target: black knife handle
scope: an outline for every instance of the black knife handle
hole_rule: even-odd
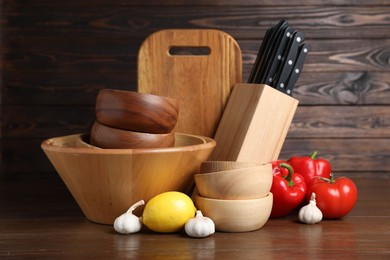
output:
[[[283,31],[288,25],[287,21],[283,20],[281,20],[274,28],[270,36],[265,52],[263,53],[263,57],[261,65],[259,68],[259,72],[257,75],[256,79],[256,83],[266,83],[266,77],[267,71],[268,71],[273,58],[272,56],[279,43],[281,35]]]
[[[294,87],[301,74],[307,54],[311,51],[311,46],[307,43],[303,43],[299,48],[299,52],[298,57],[295,63],[293,70],[292,70],[288,80],[287,79],[286,93],[291,96],[292,94],[293,87]]]
[[[263,58],[263,53],[264,53],[267,46],[268,40],[269,42],[270,35],[273,29],[274,28],[268,28],[266,32],[262,43],[257,54],[255,62],[253,66],[250,74],[248,79],[248,83],[255,83],[255,81],[256,77],[259,72],[259,68]]]
[[[275,85],[277,89],[283,92],[287,91],[286,90],[286,87],[287,81],[291,72],[293,69],[295,64],[294,64],[298,55],[298,50],[300,45],[304,40],[304,34],[299,31],[294,32],[294,33],[290,43],[287,49],[287,51],[283,58],[284,58],[283,62],[281,63],[283,64],[282,68],[279,72],[278,79],[276,85]]]
[[[275,83],[276,81],[276,75],[277,71],[282,63],[282,58],[285,51],[289,43],[289,41],[294,30],[293,28],[288,26],[282,31],[280,37],[278,38],[278,42],[272,54],[271,55],[271,59],[268,64],[269,66],[265,73],[264,79],[264,83],[265,83],[271,86],[276,87]]]

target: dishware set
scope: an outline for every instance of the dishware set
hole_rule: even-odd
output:
[[[101,148],[147,148],[170,147],[174,145],[175,138],[173,130],[177,122],[179,110],[178,104],[175,99],[150,94],[146,94],[129,91],[110,89],[103,89],[98,92],[95,106],[96,114],[96,120],[91,128],[90,139],[91,144]]]
[[[272,183],[272,169],[271,164],[244,163],[228,161],[208,161],[201,164],[199,173],[194,176],[196,188],[193,197],[196,205],[205,215],[210,217],[215,223],[216,230],[227,232],[243,232],[256,230],[262,227],[266,222],[270,215],[272,207],[272,199],[273,195],[270,191]]]
[[[88,219],[97,223],[110,224],[133,204],[142,199],[146,202],[160,193],[173,190],[191,194],[197,208],[216,222],[216,230],[230,232],[245,232],[261,228],[268,220],[272,207],[273,196],[270,192],[272,181],[272,169],[270,163],[278,157],[299,101],[267,84],[241,83],[242,52],[235,40],[226,33],[216,30],[181,29],[159,31],[148,37],[141,46],[138,58],[138,92],[109,89],[99,91],[96,101],[96,120],[88,133],[51,138],[42,142],[41,147]],[[189,47],[207,51],[200,54],[187,53]],[[143,208],[138,208],[136,214],[142,213]],[[174,54],[173,48],[181,50]]]
[[[277,25],[268,29],[265,34],[264,39],[261,45],[255,62],[249,77],[248,83],[266,84],[275,88],[278,90],[291,96],[293,88],[299,77],[303,68],[305,59],[307,55],[311,50],[310,44],[306,43],[305,44],[303,32],[296,30],[288,24],[287,20],[280,20]]]

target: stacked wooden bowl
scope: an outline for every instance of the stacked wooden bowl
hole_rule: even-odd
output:
[[[178,115],[178,105],[174,99],[153,95],[127,91],[104,89],[99,92],[96,104],[96,120],[89,135],[85,134],[77,134],[47,139],[40,145],[86,216],[91,221],[104,224],[113,224],[114,220],[132,205],[141,199],[146,202],[158,194],[173,190],[188,193],[192,192],[194,175],[198,172],[201,162],[206,161],[216,146],[215,140],[207,137],[182,133],[173,133]],[[134,213],[141,216],[143,208],[139,207]]]
[[[270,191],[272,183],[272,168],[271,164],[262,164],[227,161],[206,161],[201,164],[199,173],[194,176],[195,180],[196,188],[194,195],[195,204],[204,214],[209,217],[215,222],[216,230],[227,232],[242,232],[251,231],[259,229],[265,224],[269,217],[272,209],[273,196]]]
[[[178,106],[178,102],[174,99],[157,95],[140,93],[136,92],[110,89],[103,89],[99,91],[96,101],[96,120],[91,128],[90,137],[90,143],[95,146],[102,148],[115,149],[154,148],[170,147],[174,146],[175,138],[173,130],[177,122],[179,110]]]

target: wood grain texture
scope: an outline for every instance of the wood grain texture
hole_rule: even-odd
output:
[[[94,222],[104,224],[113,224],[114,220],[136,202],[143,200],[147,203],[150,199],[163,192],[175,190],[188,194],[192,191],[193,177],[202,161],[206,160],[216,145],[215,141],[209,138],[203,143],[202,139],[182,134],[175,134],[175,147],[170,148],[144,149],[123,149],[111,150],[103,149],[77,148],[77,140],[81,136],[76,134],[45,140],[41,146],[43,150],[57,171],[88,219]],[[135,214],[142,214],[143,207],[135,210]],[[184,147],[183,143],[189,144]]]
[[[353,106],[366,105],[389,105],[390,95],[389,89],[390,83],[390,75],[386,72],[377,72],[373,73],[364,71],[358,72],[340,72],[336,71],[332,72],[318,73],[313,73],[307,72],[304,68],[304,71],[296,86],[293,91],[294,97],[298,99],[302,105],[349,105]]]
[[[298,224],[295,213],[285,218],[269,220],[262,229],[254,232],[236,233],[228,233],[218,232],[208,238],[200,239],[190,239],[182,232],[171,234],[158,234],[146,231],[126,236],[116,234],[112,226],[95,224],[87,221],[61,180],[53,174],[51,178],[31,174],[23,178],[13,175],[9,178],[0,180],[0,228],[1,232],[0,241],[0,258],[29,259],[33,258],[46,259],[128,258],[133,259],[287,259],[293,257],[299,259],[388,259],[390,255],[390,221],[389,178],[383,177],[353,178],[360,193],[356,206],[348,216],[340,220],[324,221],[315,225]],[[285,250],[280,249],[281,240]],[[40,189],[35,187],[46,187]]]
[[[237,38],[249,37],[256,38],[264,34],[265,30],[277,23],[280,18],[285,18],[295,27],[306,32],[307,37],[313,38],[370,38],[374,37],[385,38],[388,31],[390,6],[353,6],[311,5],[305,4],[294,8],[294,12],[291,11],[291,6],[262,6],[260,2],[253,6],[242,6],[239,1],[234,5],[223,6],[211,4],[207,6],[194,4],[190,6],[180,5],[179,2],[175,5],[150,6],[138,5],[125,6],[112,4],[107,6],[101,5],[91,7],[89,1],[84,4],[66,5],[49,4],[41,5],[31,5],[20,13],[23,3],[9,4],[5,9],[6,20],[5,24],[11,34],[17,32],[18,28],[26,28],[23,34],[45,36],[49,30],[58,37],[67,35],[71,32],[72,36],[89,35],[107,35],[114,36],[120,34],[141,35],[145,37],[160,28],[174,29],[197,28],[212,28],[222,30]]]
[[[390,111],[388,106],[298,106],[288,133],[288,138],[299,138],[301,139],[310,138],[388,138],[390,134]],[[19,106],[15,107],[11,107],[4,108],[3,127],[3,137],[12,139],[33,138],[45,138],[80,132],[88,132],[94,120],[94,107],[73,107],[73,109],[67,109],[67,106],[58,106],[50,109],[46,109],[39,107]],[[77,111],[78,115],[76,117],[74,111]]]
[[[309,155],[315,150],[319,150],[319,156],[324,158],[329,159],[335,172],[342,171],[356,173],[367,171],[387,172],[390,167],[390,154],[389,147],[390,143],[389,138],[371,138],[368,136],[364,138],[310,138],[294,139],[290,138],[286,139],[281,151],[280,158],[287,159],[293,155]],[[1,166],[3,172],[53,172],[54,170],[50,163],[39,148],[42,138],[36,139],[29,138],[19,139],[4,139],[2,142],[3,152],[2,150],[3,163]]]
[[[240,47],[232,37],[224,32],[216,30],[194,30],[161,30],[149,36],[141,46],[138,58],[138,92],[146,93],[174,98],[179,103],[179,117],[174,131],[178,132],[213,137],[217,128],[231,91],[235,83],[242,82],[242,59]],[[195,55],[191,54],[181,55],[170,54],[171,47],[189,48],[209,48],[209,55]]]
[[[2,128],[4,132],[2,137],[7,139],[40,138],[46,139],[52,137],[65,135],[74,133],[89,132],[93,122],[95,121],[95,112],[94,107],[71,107],[67,106],[45,107],[13,106],[4,107],[4,112]]]
[[[177,0],[150,0],[146,2],[141,0],[135,0],[131,1],[123,0],[115,0],[115,6],[153,6],[157,5],[166,6],[175,6],[179,5],[184,6],[192,6],[196,5],[207,6],[224,6],[229,5],[238,6],[236,5],[245,6],[255,6],[260,3],[256,0],[248,0],[237,3],[237,0],[218,0],[217,2],[206,0],[199,0],[195,2],[191,0],[182,0],[178,2]],[[262,6],[300,6],[308,4],[307,0],[299,0],[286,2],[282,0],[263,0],[261,3]],[[364,0],[354,0],[352,4],[359,6],[385,6],[389,4],[386,0],[373,0],[368,2]],[[52,3],[50,0],[21,0],[12,2],[22,2],[24,6],[46,6]],[[74,0],[69,0],[65,2],[56,3],[56,5],[65,6],[69,5],[72,6],[82,6],[89,2],[86,1]],[[342,6],[351,5],[351,0],[327,0],[326,4],[337,6]],[[114,1],[107,0],[94,0],[94,6],[112,6]],[[324,0],[311,0],[310,4],[320,6],[324,4]]]
[[[299,0],[295,1],[267,0],[259,2],[254,0],[240,2],[236,0],[207,1],[175,0],[127,1],[119,0],[77,1],[73,0],[57,2],[47,0],[25,1],[20,0],[5,1],[1,5],[1,40],[0,54],[1,84],[1,171],[19,172],[28,171],[54,171],[38,147],[41,140],[45,138],[87,131],[94,119],[93,112],[97,92],[103,88],[113,88],[127,90],[137,90],[137,54],[142,41],[153,32],[163,29],[192,28],[219,29],[232,35],[241,47],[243,58],[243,83],[247,79],[266,30],[280,19],[285,17],[293,27],[303,31],[313,50],[307,58],[303,72],[292,94],[300,103],[282,151],[284,157],[294,153],[309,153],[314,149],[323,149],[324,154],[330,154],[332,158],[342,155],[345,160],[337,160],[333,168],[353,172],[355,168],[353,162],[357,159],[362,167],[359,172],[369,169],[389,172],[387,162],[389,150],[382,143],[386,144],[388,136],[388,107],[390,103],[390,72],[389,57],[390,4],[385,0],[362,1],[342,1]],[[377,145],[383,154],[376,153]],[[332,146],[340,150],[330,151]]]
[[[81,37],[72,37],[72,41],[77,41],[79,45],[69,45],[69,41],[64,41],[57,37],[43,38],[32,36],[21,38],[11,38],[2,51],[8,61],[5,68],[10,72],[22,70],[26,72],[45,71],[49,74],[58,70],[65,71],[73,71],[77,70],[94,71],[99,70],[108,72],[113,71],[132,70],[136,69],[138,51],[141,43],[141,39],[114,37],[109,40],[96,36],[91,38]],[[325,40],[310,39],[306,40],[312,45],[312,50],[305,63],[305,71],[309,72],[344,71],[385,71],[389,69],[388,57],[390,50],[390,40],[376,39],[363,39],[343,40],[331,39]],[[257,52],[262,40],[261,38],[256,40],[242,39],[237,41],[242,50],[243,62],[245,72],[249,73],[256,58]]]
[[[228,161],[251,162],[262,164],[277,160],[298,104],[297,100],[267,85],[261,84],[245,84],[241,83],[234,86],[214,137],[218,145],[209,159],[216,161]]]
[[[57,47],[50,47],[50,42],[43,39],[27,37],[24,44],[30,47],[21,47],[16,44],[4,50],[7,60],[4,66],[4,71],[6,82],[3,87],[7,93],[4,97],[4,101],[7,105],[20,104],[65,104],[94,105],[95,96],[101,88],[112,88],[137,90],[137,52],[136,43],[127,50],[126,41],[121,41],[118,45],[114,42],[94,42],[90,40],[87,45],[83,46],[84,38],[77,39],[81,44],[71,48],[72,52],[62,49],[66,47],[57,40],[52,43]],[[314,50],[310,53],[305,64],[303,73],[297,84],[294,94],[303,104],[386,104],[388,99],[389,73],[382,73],[390,70],[390,66],[386,58],[389,51],[390,42],[379,40],[357,40],[341,41],[329,40],[326,44],[322,41],[310,40]],[[243,50],[243,82],[247,79],[255,58],[256,51],[261,41],[240,40],[239,44]],[[37,42],[32,46],[27,42]],[[22,72],[24,77],[19,77]],[[84,72],[81,78],[80,72]],[[23,95],[27,91],[29,95]],[[84,51],[89,48],[89,52]]]
[[[289,131],[288,138],[301,138],[303,139],[310,138],[390,138],[390,106],[300,106],[297,110]]]
[[[119,70],[113,71],[102,71],[99,73],[92,73],[86,72],[80,78],[80,70],[76,71],[65,71],[49,73],[33,72],[27,72],[23,71],[23,77],[19,77],[20,73],[17,70],[7,73],[6,81],[3,85],[3,89],[6,95],[3,95],[3,102],[8,106],[21,106],[30,105],[34,106],[38,105],[43,106],[47,105],[54,106],[94,106],[97,94],[100,89],[109,88],[137,91],[136,72],[132,71]],[[367,72],[363,71],[357,72],[321,72],[311,73],[304,68],[303,72],[293,91],[294,97],[300,101],[300,105],[389,105],[390,93],[388,90],[390,83],[390,74],[381,72]],[[250,71],[246,71],[242,81],[245,81]]]
[[[133,131],[148,133],[165,133],[172,132],[177,122],[179,111],[179,103],[174,99],[148,94],[144,94],[134,91],[127,91],[112,89],[102,89],[99,93],[96,99],[95,109],[97,121],[102,124],[110,127]]]
[[[388,172],[390,165],[387,160],[390,160],[390,153],[389,148],[390,142],[390,138],[370,138],[368,137],[359,139],[351,138],[335,138],[329,139],[323,138],[313,139],[315,138],[299,139],[287,139],[282,149],[280,158],[287,159],[294,155],[308,156],[315,150],[319,151],[318,157],[325,158],[329,160],[335,172],[341,171],[352,172],[357,172],[364,171],[368,169],[380,172]]]
[[[196,187],[196,191],[193,195],[197,193],[201,196],[205,198],[225,200],[244,200],[260,198],[267,196],[271,188],[273,177],[271,164],[262,164],[264,165],[246,166],[239,166],[235,169],[231,169],[214,172],[210,171],[194,175],[194,180]]]

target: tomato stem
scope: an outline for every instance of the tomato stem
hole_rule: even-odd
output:
[[[293,187],[294,185],[294,181],[293,183],[292,177],[294,172],[292,167],[288,164],[284,163],[282,163],[278,166],[281,167],[286,168],[288,171],[288,175],[283,178],[287,181],[289,187]]]
[[[314,160],[315,159],[317,155],[317,151],[315,151],[311,154],[310,158]]]
[[[330,177],[329,179],[321,176],[315,176],[315,177],[320,179],[326,182],[331,184],[335,183],[335,178],[333,173],[330,173]]]
[[[334,183],[335,181],[334,174],[332,173],[330,173],[330,180],[329,178],[330,183]]]

